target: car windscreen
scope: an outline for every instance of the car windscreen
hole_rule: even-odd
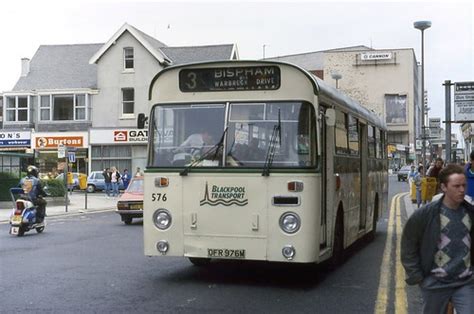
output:
[[[143,193],[144,189],[143,188],[143,183],[144,183],[143,179],[136,179],[131,182],[127,189],[127,192],[134,193]]]

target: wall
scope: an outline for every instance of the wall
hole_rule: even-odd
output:
[[[99,94],[93,97],[92,112],[93,127],[136,127],[136,115],[142,112],[148,114],[150,110],[148,103],[148,88],[152,79],[162,68],[158,61],[131,35],[125,31],[122,36],[102,56],[98,61],[98,70],[97,68]],[[126,87],[135,88],[135,117],[122,118],[122,111],[122,93],[121,89]],[[123,72],[123,47],[134,47],[134,72]]]

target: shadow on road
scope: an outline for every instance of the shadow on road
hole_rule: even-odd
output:
[[[318,265],[312,264],[297,264],[273,262],[256,261],[214,260],[210,264],[203,266],[193,266],[189,261],[189,267],[183,268],[169,272],[159,279],[173,283],[199,282],[211,285],[242,285],[278,287],[292,290],[297,289],[305,290],[314,288],[345,266],[345,263],[335,269],[330,268],[327,262]],[[361,240],[346,250],[346,261],[358,252],[371,243]]]

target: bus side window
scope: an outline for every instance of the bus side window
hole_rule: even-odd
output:
[[[336,153],[339,154],[347,154],[348,152],[348,141],[347,114],[338,110],[336,112],[335,139],[336,143]]]

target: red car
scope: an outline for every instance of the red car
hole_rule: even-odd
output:
[[[133,218],[141,218],[143,217],[144,183],[144,178],[140,176],[133,177],[128,187],[125,191],[120,197],[117,204],[117,208],[116,212],[121,215],[121,219],[124,223],[128,225],[132,223]]]

